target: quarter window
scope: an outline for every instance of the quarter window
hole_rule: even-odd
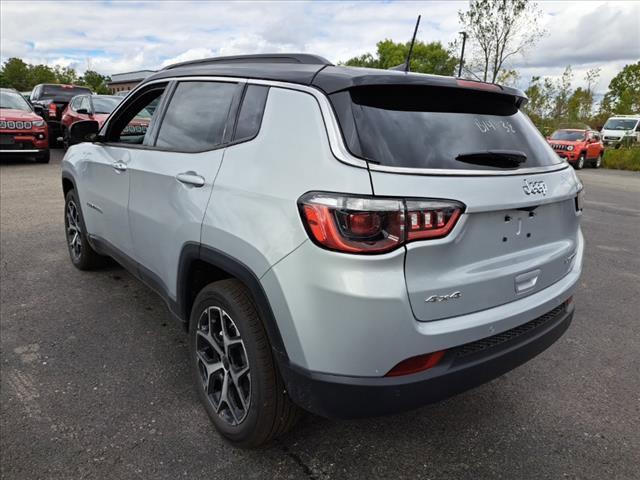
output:
[[[180,82],[176,88],[161,124],[155,147],[186,152],[196,152],[214,148],[222,144],[228,121],[229,112],[234,96],[238,90],[238,84],[234,83],[210,82]]]
[[[246,90],[243,100],[236,128],[234,141],[238,141],[250,139],[256,136],[259,131],[266,102],[269,87],[256,85],[249,85]]]

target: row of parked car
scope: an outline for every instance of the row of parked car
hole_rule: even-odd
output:
[[[69,144],[69,128],[73,123],[83,120],[95,120],[101,125],[118,104],[122,101],[125,95],[95,95],[89,88],[74,85],[43,84],[35,86],[28,96],[13,89],[5,88],[0,89],[0,153],[33,157],[40,163],[48,163],[50,156],[49,148],[62,142],[66,149]],[[141,130],[148,121],[141,120],[131,127]]]
[[[60,140],[66,149],[69,145],[69,130],[71,125],[77,121],[94,120],[101,126],[110,114],[129,92],[120,92],[116,95],[94,95],[88,87],[71,85],[44,84],[36,86],[31,92],[18,92],[12,89],[2,89],[0,121],[0,153],[25,154],[36,158],[38,162],[47,163],[49,159],[49,146],[56,146]],[[577,169],[581,169],[589,165],[598,169],[602,164],[605,146],[619,147],[625,140],[640,142],[640,115],[622,115],[612,117],[606,122],[601,132],[589,129],[559,129],[546,139],[554,151]],[[145,110],[128,125],[126,133],[134,135],[146,132],[152,112]]]

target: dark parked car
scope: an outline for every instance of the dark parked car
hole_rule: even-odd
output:
[[[62,134],[61,116],[72,97],[81,94],[92,94],[90,88],[72,85],[54,84],[40,84],[34,87],[29,100],[39,113],[41,112],[49,127],[49,135],[50,145],[55,145],[58,139]]]
[[[34,111],[31,106],[17,90],[2,88],[0,92],[0,153],[8,155],[21,155],[33,157],[40,163],[49,163],[48,131],[46,122],[38,115]]]

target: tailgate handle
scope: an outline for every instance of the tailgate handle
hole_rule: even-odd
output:
[[[517,294],[522,293],[532,288],[536,285],[540,273],[540,269],[518,275],[515,279],[515,288]]]

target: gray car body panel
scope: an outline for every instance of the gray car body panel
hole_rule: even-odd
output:
[[[271,85],[259,135],[249,142],[197,154],[83,144],[72,147],[63,160],[63,174],[75,178],[88,231],[129,252],[133,259],[158,277],[173,298],[176,294],[180,252],[184,245],[194,243],[210,246],[247,266],[260,281],[273,311],[290,363],[315,372],[368,377],[381,376],[407,357],[462,345],[515,327],[551,310],[572,295],[580,275],[584,245],[577,220],[567,227],[573,230],[564,241],[545,254],[552,258],[575,254],[562,273],[523,296],[486,304],[471,311],[463,299],[459,310],[452,307],[437,314],[435,320],[426,322],[416,307],[440,276],[419,275],[429,267],[423,252],[414,260],[415,272],[406,266],[412,254],[462,239],[471,215],[573,201],[580,185],[573,171],[563,164],[546,173],[480,175],[476,170],[468,177],[462,169],[451,176],[439,176],[435,171],[424,171],[417,175],[368,168],[365,161],[350,155],[343,142],[336,118],[325,95],[311,87],[248,79],[248,83]],[[300,218],[296,201],[303,193],[316,190],[368,195],[452,199],[464,202],[467,210],[449,237],[441,240],[413,243],[384,255],[360,256],[326,251],[310,241]],[[531,199],[521,191],[524,178],[545,180],[548,194]],[[179,184],[171,175],[192,170],[205,178],[205,187],[198,189]],[[130,152],[127,172],[121,175],[108,170],[116,149]],[[117,180],[117,189],[111,191],[108,183]],[[517,268],[508,277],[523,273]],[[133,91],[122,104],[136,95]]]

